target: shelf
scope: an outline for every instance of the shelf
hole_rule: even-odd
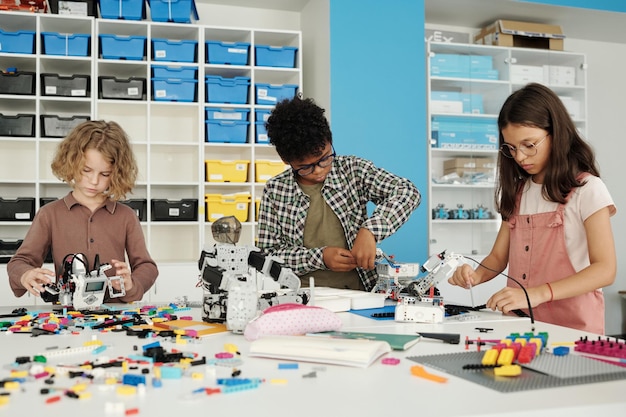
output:
[[[579,130],[586,132],[586,60],[584,54],[545,50],[464,44],[430,42],[427,46],[427,56],[437,67],[431,75],[432,65],[428,65],[428,94],[438,100],[450,100],[456,103],[429,102],[428,128],[432,140],[427,145],[429,169],[428,193],[431,215],[429,222],[429,253],[436,253],[446,249],[459,253],[489,253],[501,222],[498,214],[494,212],[499,137],[497,119],[501,106],[509,95],[529,82],[519,78],[519,66],[529,66],[529,72],[543,75],[542,82],[553,90],[565,101],[570,100],[570,112]],[[450,183],[434,182],[454,171],[461,177],[474,174],[478,171],[494,182],[464,183]],[[445,219],[441,217],[454,215],[459,206],[466,210],[487,210],[495,219]],[[574,77],[560,77],[562,71]]]

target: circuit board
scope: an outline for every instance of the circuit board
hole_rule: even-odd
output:
[[[496,377],[492,368],[480,369],[463,369],[464,366],[480,364],[485,352],[461,352],[461,353],[408,357],[408,359],[500,392],[505,393],[592,383],[626,379],[626,368],[579,355],[571,355],[559,356],[548,353],[544,353],[534,359],[531,363],[523,365],[521,375],[513,377]]]

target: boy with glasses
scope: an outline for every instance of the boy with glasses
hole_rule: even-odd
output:
[[[456,270],[449,283],[467,288],[489,281],[508,267],[508,276],[516,280],[528,290],[528,303],[522,290],[509,279],[507,287],[493,294],[487,302],[487,307],[507,313],[517,309],[525,309],[529,303],[537,320],[604,335],[604,299],[601,288],[612,284],[616,275],[617,261],[610,219],[617,211],[609,191],[600,177],[592,148],[583,140],[563,103],[553,91],[541,84],[531,83],[509,96],[499,113],[500,148],[498,186],[496,190],[497,206],[503,221],[492,250],[475,270],[466,264]]]
[[[396,176],[383,169],[375,167],[373,163],[355,156],[337,156],[334,150],[331,131],[323,109],[316,105],[313,100],[296,97],[277,104],[266,123],[268,136],[282,160],[292,168],[271,179],[266,183],[259,209],[258,228],[258,246],[267,254],[279,256],[300,278],[314,277],[316,286],[369,290],[375,285],[377,277],[374,263],[377,243],[396,232],[407,220],[420,203],[421,196],[416,187],[407,179]],[[376,206],[371,215],[367,213],[367,202],[373,202]]]

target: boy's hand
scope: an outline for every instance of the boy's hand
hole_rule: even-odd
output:
[[[120,261],[115,259],[111,259],[111,264],[115,269],[115,275],[123,277],[125,291],[128,292],[133,288],[133,282],[131,277],[131,273],[130,269],[125,262]],[[114,282],[113,285],[114,289],[117,291],[121,290],[120,286],[118,282]]]
[[[357,265],[355,260],[352,254],[349,250],[337,247],[327,247],[323,249],[323,256],[324,262],[327,268],[332,271],[341,272],[349,271],[354,270]]]
[[[372,270],[375,268],[376,246],[376,240],[373,234],[367,228],[361,228],[358,233],[353,245],[353,247],[351,252],[355,259],[357,266],[367,270]]]

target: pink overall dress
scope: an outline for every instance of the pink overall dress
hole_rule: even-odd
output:
[[[565,205],[560,204],[555,211],[530,215],[518,215],[520,194],[519,192],[516,212],[509,221],[510,231],[509,266],[509,275],[514,278],[526,288],[539,286],[545,283],[557,281],[576,273],[566,250],[564,227],[564,215]],[[532,308],[536,320],[582,330],[598,334],[604,334],[604,297],[600,289],[574,297],[547,302]],[[507,287],[520,288],[515,282],[508,280]]]

